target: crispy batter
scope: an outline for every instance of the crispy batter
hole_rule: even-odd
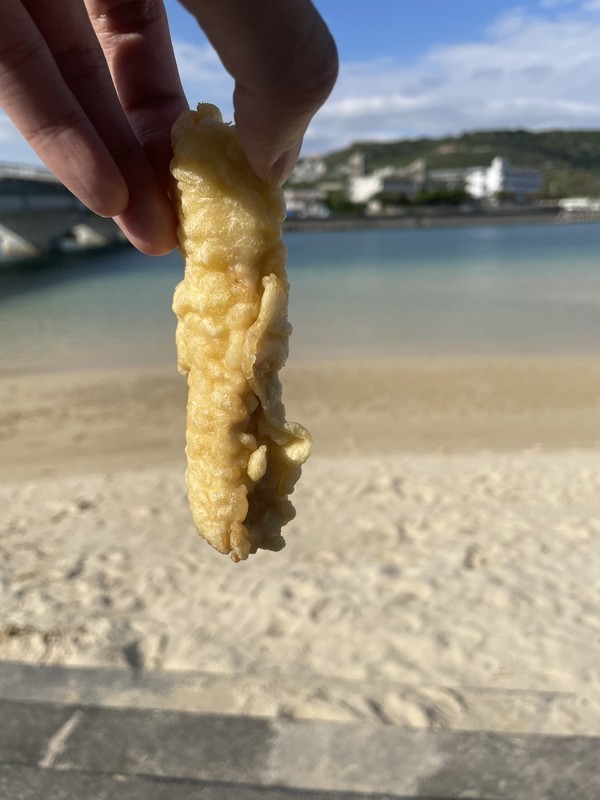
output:
[[[311,449],[310,435],[301,425],[286,421],[278,372],[286,361],[291,328],[287,320],[288,286],[285,270],[286,251],[280,236],[285,210],[281,191],[262,182],[251,169],[239,145],[234,127],[223,123],[218,108],[202,103],[196,112],[185,112],[173,127],[174,158],[170,167],[177,184],[180,225],[179,240],[185,259],[185,278],[175,291],[173,308],[178,318],[177,335],[178,369],[188,376],[187,447],[188,466],[186,476],[191,510],[198,530],[219,552],[228,553],[237,562],[260,548],[279,551],[285,544],[280,530],[296,513],[287,495],[291,493]]]

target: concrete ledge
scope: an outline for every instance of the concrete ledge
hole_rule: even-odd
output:
[[[52,701],[65,704],[88,704],[114,707],[167,709],[203,713],[233,714],[275,717],[283,707],[287,718],[362,723],[389,724],[394,722],[377,711],[377,701],[392,690],[408,704],[421,708],[430,707],[429,719],[421,729],[470,730],[535,734],[600,736],[600,698],[579,697],[567,692],[531,691],[478,687],[419,687],[394,684],[370,684],[369,691],[374,710],[368,718],[357,718],[350,709],[343,710],[316,700],[307,704],[305,698],[335,697],[339,690],[367,715],[369,710],[364,701],[364,686],[319,675],[264,672],[239,675],[176,671],[149,671],[111,667],[80,668],[0,662],[0,699]],[[447,698],[450,707],[435,706],[435,697]]]
[[[236,799],[255,787],[271,788],[277,797],[337,797],[437,798],[465,798],[491,800],[596,800],[600,797],[599,737],[520,736],[477,732],[433,732],[382,726],[272,720],[237,716],[205,715],[159,710],[106,708],[4,700],[0,702],[0,775],[6,781],[50,784],[53,780],[76,784],[92,773],[115,788],[116,776],[139,779],[196,782],[204,790],[203,783],[235,788]],[[82,789],[58,793],[54,796],[63,798],[91,796]],[[93,797],[140,797],[144,794],[120,794],[107,790],[103,795],[94,791]],[[25,789],[20,793],[4,791],[3,797],[27,797]],[[158,784],[147,797],[162,797]],[[49,791],[43,791],[43,798],[53,797]]]
[[[0,764],[0,797],[15,800],[83,800],[87,798],[95,800],[398,800],[398,796],[392,795],[305,791],[280,786],[271,787],[159,778],[145,776],[111,775],[94,773],[68,772]],[[453,800],[450,798],[429,798],[425,800]]]

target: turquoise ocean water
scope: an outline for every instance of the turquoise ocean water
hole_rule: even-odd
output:
[[[472,354],[600,354],[600,225],[571,225],[287,234],[288,268],[292,288],[290,316],[294,329],[290,352],[294,359],[364,356]],[[0,371],[87,369],[174,364],[174,317],[170,309],[173,289],[182,276],[183,264],[178,253],[157,259],[141,255],[132,248],[57,256],[33,262],[0,265]]]

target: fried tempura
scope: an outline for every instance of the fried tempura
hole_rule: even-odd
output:
[[[173,308],[178,318],[177,335],[178,369],[188,376],[189,391],[187,413],[187,485],[192,514],[199,533],[220,552],[229,553],[236,562],[261,549],[280,550],[285,544],[280,530],[296,513],[287,495],[291,493],[312,447],[310,435],[301,425],[286,421],[278,372],[286,361],[291,328],[287,320],[288,286],[285,270],[286,249],[281,239],[281,226],[285,213],[282,191],[262,182],[251,169],[238,143],[235,128],[224,123],[218,108],[202,103],[196,112],[184,112],[173,128],[174,158],[170,167],[177,184],[180,226],[178,239],[185,258],[185,277],[175,291]]]

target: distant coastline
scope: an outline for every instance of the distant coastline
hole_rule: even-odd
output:
[[[492,211],[462,212],[451,209],[441,209],[422,209],[398,216],[360,217],[347,217],[337,216],[324,219],[287,219],[284,224],[284,232],[324,232],[335,231],[436,228],[441,227],[460,227],[481,226],[554,224],[558,222],[560,212],[557,208],[525,209],[519,211],[512,209],[500,209]],[[561,223],[569,223],[562,217]],[[572,222],[582,222],[574,218]],[[596,220],[586,220],[592,222]]]

